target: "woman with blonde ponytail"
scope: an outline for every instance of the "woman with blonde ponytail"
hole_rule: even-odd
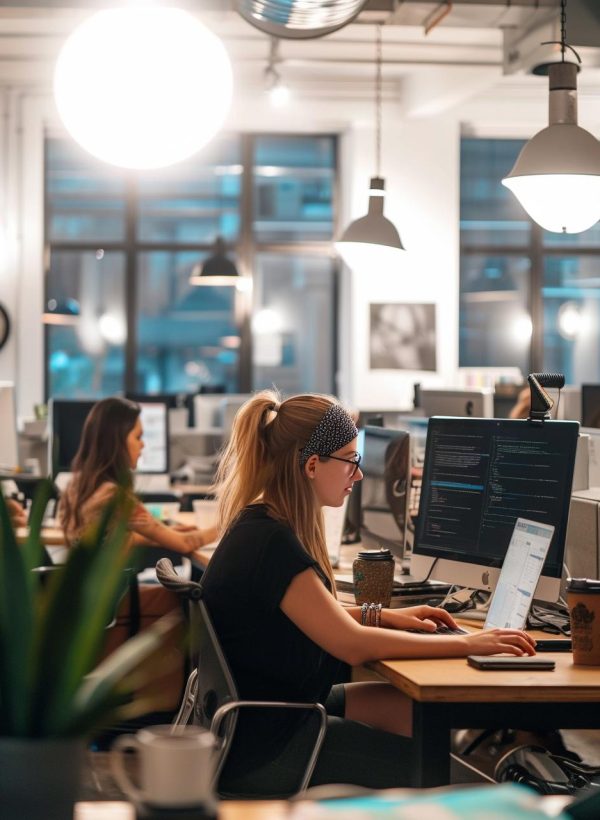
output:
[[[325,543],[322,506],[340,506],[361,476],[356,427],[349,413],[333,397],[313,394],[295,396],[282,401],[275,391],[256,393],[239,411],[218,472],[220,527],[224,534],[203,578],[204,596],[242,699],[322,702],[328,713],[328,729],[310,785],[346,782],[373,788],[409,786],[412,723],[409,701],[393,686],[376,682],[348,683],[350,666],[385,658],[465,657],[470,654],[535,654],[533,641],[520,630],[491,630],[469,634],[422,635],[408,630],[435,633],[440,624],[455,630],[457,624],[445,610],[427,606],[379,611],[375,624],[365,625],[360,607],[345,609],[336,600],[333,574]],[[246,709],[239,714],[234,741],[221,776],[219,791],[235,795],[286,796],[294,791],[311,736],[305,713]]]

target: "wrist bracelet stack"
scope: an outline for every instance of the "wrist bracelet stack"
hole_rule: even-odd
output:
[[[370,603],[363,603],[361,607],[361,624],[364,626],[381,627],[381,620],[382,604],[372,602]]]

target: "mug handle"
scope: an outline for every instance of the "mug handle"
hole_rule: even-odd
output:
[[[110,760],[112,775],[121,789],[136,802],[144,802],[145,793],[133,784],[126,771],[123,761],[123,753],[128,750],[139,751],[139,747],[135,735],[129,734],[125,734],[117,737],[112,746],[110,753]]]

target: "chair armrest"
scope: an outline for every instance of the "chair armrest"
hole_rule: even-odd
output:
[[[272,701],[231,701],[219,707],[214,714],[211,725],[211,733],[218,739],[221,724],[228,714],[242,708],[248,707],[252,708],[283,709],[299,709],[315,711],[319,713],[320,723],[318,733],[299,788],[299,793],[306,790],[312,776],[325,735],[327,726],[327,714],[323,705],[319,703],[307,703]],[[219,774],[224,762],[224,757],[217,769],[215,781]],[[223,746],[229,747],[227,740]]]

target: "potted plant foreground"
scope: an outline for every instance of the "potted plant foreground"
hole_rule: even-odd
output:
[[[34,569],[40,564],[43,551],[40,535],[42,518],[49,494],[49,486],[43,485],[32,507],[28,540],[18,545],[2,495],[0,492],[0,791],[3,817],[7,820],[65,820],[72,817],[87,737],[96,729],[147,710],[149,704],[133,701],[130,693],[139,686],[139,666],[177,626],[178,616],[167,616],[122,645],[97,667],[107,628],[127,587],[127,567],[132,557],[125,548],[127,505],[124,494],[108,507],[98,527],[88,533],[70,551],[65,565],[50,572],[43,582]]]

